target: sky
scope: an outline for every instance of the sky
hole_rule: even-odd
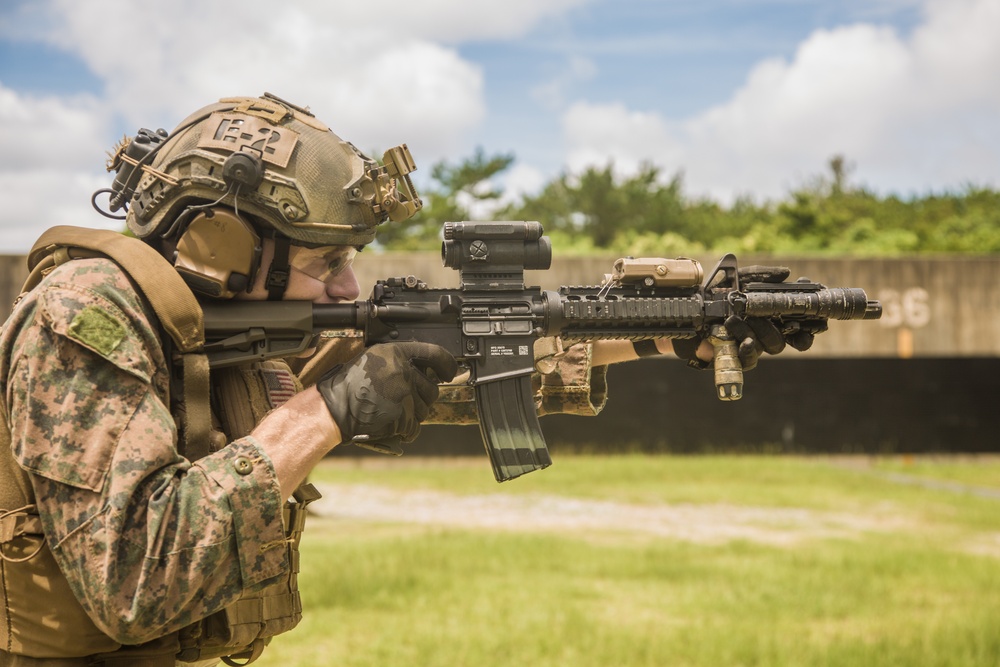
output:
[[[489,154],[514,153],[515,163],[498,179],[510,197],[534,192],[557,175],[610,164],[624,177],[649,161],[668,177],[681,172],[686,194],[729,202],[740,196],[774,200],[825,172],[831,156],[844,155],[856,184],[903,197],[1000,183],[1000,0],[510,0],[482,3],[465,0],[385,0],[379,3],[308,0],[219,2],[196,0],[0,0],[0,254],[22,254],[45,228],[59,224],[120,229],[91,209],[91,192],[111,185],[103,164],[115,141],[142,128],[172,128],[189,113],[222,97],[270,92],[310,109],[340,136],[371,154],[407,142],[417,162],[416,184],[423,186],[435,161],[457,162],[481,147]]]

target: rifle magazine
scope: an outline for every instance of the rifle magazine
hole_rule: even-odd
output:
[[[532,471],[547,468],[552,462],[538,420],[533,398],[530,376],[525,375],[480,384],[475,387],[477,409],[479,413],[481,433],[497,482],[503,482]]]

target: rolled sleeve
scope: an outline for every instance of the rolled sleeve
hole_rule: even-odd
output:
[[[282,548],[286,539],[282,518],[283,501],[274,466],[258,442],[250,436],[233,443],[220,452],[199,461],[196,466],[204,469],[206,475],[216,483],[230,502],[235,540],[242,580],[245,586],[252,586],[281,574],[288,569],[286,549]]]
[[[589,343],[579,343],[571,346],[552,358],[550,362],[551,371],[540,375],[540,385],[536,393],[536,406],[540,415],[551,414],[573,414],[587,416],[597,415],[606,404],[608,391],[606,376],[607,366],[594,367],[592,363],[593,345]]]
[[[569,414],[592,416],[599,414],[607,402],[608,389],[606,377],[607,366],[592,366],[593,345],[588,343],[576,344],[564,349],[555,338],[543,338],[536,342],[535,349],[537,371],[532,377],[535,404],[539,415],[554,414]],[[464,384],[442,385],[438,400],[432,405],[431,412],[425,423],[448,424],[472,424],[478,422],[478,413],[475,402],[474,387]]]

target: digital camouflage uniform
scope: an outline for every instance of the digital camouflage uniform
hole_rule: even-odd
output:
[[[80,645],[94,646],[95,630],[107,636],[99,650],[112,651],[120,644],[137,644],[168,634],[235,601],[246,589],[261,585],[288,569],[280,490],[271,462],[253,437],[244,437],[192,464],[177,451],[177,430],[170,409],[168,367],[154,319],[124,274],[109,260],[79,260],[62,265],[21,302],[0,337],[0,381],[7,409],[14,461],[29,474],[47,543],[75,596],[97,628],[60,624],[61,616],[80,620],[72,610],[45,609],[45,590],[38,590],[38,608],[11,622],[13,629],[0,648],[19,653],[18,628],[59,629],[62,655],[74,656]]]
[[[124,273],[110,260],[86,259],[61,265],[20,302],[0,335],[0,388],[11,437],[10,453],[0,450],[0,464],[18,473],[37,506],[45,544],[28,568],[52,559],[65,579],[48,582],[31,581],[13,560],[30,555],[41,542],[30,534],[0,541],[6,559],[0,560],[3,594],[20,596],[15,606],[5,599],[6,623],[0,623],[0,651],[44,657],[69,657],[90,654],[155,640],[171,649],[181,644],[176,633],[197,620],[225,608],[297,568],[297,555],[288,550],[281,495],[273,466],[259,444],[249,435],[228,440],[218,433],[213,453],[192,463],[178,452],[177,414],[171,410],[170,371],[155,317]],[[536,398],[541,411],[595,414],[604,405],[604,368],[590,369],[590,346],[578,345],[561,354],[546,353],[548,374],[539,377]],[[461,424],[476,419],[470,389],[461,386],[445,388],[432,420]],[[273,408],[298,388],[279,372],[259,375]],[[68,587],[77,603],[54,605],[51,598]],[[232,382],[256,373],[253,369],[239,369],[225,376]],[[238,411],[231,395],[215,409]],[[263,415],[254,409],[253,424]],[[310,367],[302,375],[308,385]],[[7,504],[0,512],[18,509]]]

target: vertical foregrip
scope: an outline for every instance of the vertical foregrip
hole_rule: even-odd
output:
[[[718,399],[726,401],[733,401],[741,399],[743,395],[743,368],[738,355],[738,350],[736,342],[724,325],[714,325],[711,329],[708,339],[714,347],[714,373]]]
[[[552,462],[539,424],[532,394],[530,375],[522,376],[487,382],[475,386],[476,403],[479,414],[480,427],[485,447],[490,458],[496,480],[502,482],[532,471],[548,467]]]

